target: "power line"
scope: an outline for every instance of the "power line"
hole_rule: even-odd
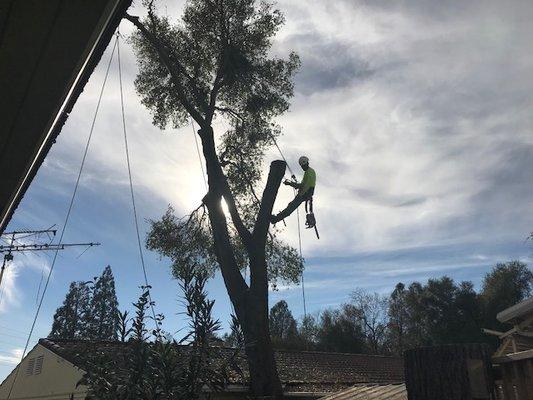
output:
[[[123,93],[120,49],[119,38],[120,34],[117,30],[116,39],[118,69],[120,93],[120,97],[122,118],[123,132],[127,165],[128,174],[132,206],[139,253],[145,284],[147,287],[149,286],[144,257],[141,239],[135,198],[133,184],[130,159],[126,125]],[[151,309],[156,327],[156,333],[159,329],[158,320],[155,311],[154,304],[151,298],[151,294],[149,292],[149,300]]]
[[[27,332],[20,330],[19,330],[12,328],[6,326],[0,325],[0,329],[5,330],[9,330],[15,332],[26,334]]]
[[[72,195],[63,225],[58,243],[61,244],[66,230],[80,181],[94,129],[95,124],[109,72],[116,46],[116,42],[115,41],[107,67],[105,75],[100,92],[86,144],[77,177]],[[32,336],[38,316],[44,300],[52,273],[54,269],[59,251],[60,250],[56,248],[54,256],[43,290],[30,330],[21,358],[21,363],[24,358]],[[12,391],[17,379],[20,368],[17,368],[14,378],[11,384],[7,399],[10,400]]]

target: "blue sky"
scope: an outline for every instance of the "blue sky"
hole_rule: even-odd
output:
[[[303,231],[303,252],[306,259],[305,279],[308,311],[313,313],[345,302],[356,287],[387,294],[397,282],[423,281],[446,274],[457,280],[471,280],[477,285],[494,264],[515,259],[532,262],[533,245],[523,241],[533,227],[533,142],[532,127],[533,57],[531,50],[533,3],[524,1],[396,1],[285,1],[277,3],[286,14],[286,24],[274,42],[273,52],[282,56],[295,49],[303,59],[291,110],[279,120],[284,133],[278,142],[294,167],[300,154],[309,156],[319,178],[314,205],[322,238],[318,241],[311,231]],[[133,223],[121,127],[117,67],[114,62],[71,218],[64,240],[68,242],[101,241],[102,245],[79,256],[83,249],[69,249],[60,253],[32,341],[49,334],[53,312],[62,302],[70,281],[92,279],[108,264],[113,268],[121,308],[126,308],[138,297],[142,276]],[[205,192],[191,127],[163,132],[151,125],[151,117],[140,103],[133,86],[137,66],[129,44],[123,43],[122,50],[126,108],[134,182],[143,235],[147,230],[147,220],[160,218],[170,203],[181,214],[198,205]],[[109,48],[77,103],[59,137],[16,212],[8,229],[41,228],[63,223],[109,56]],[[50,254],[18,255],[9,267],[0,307],[0,378],[6,375],[20,353],[36,308],[36,296],[41,276],[51,266]],[[149,277],[157,310],[165,314],[165,329],[179,336],[184,322],[180,315],[178,286],[169,274],[169,261],[145,250]],[[230,305],[219,275],[209,283],[209,294],[216,300],[215,313],[227,327]],[[303,315],[301,286],[283,286],[271,295],[271,303],[285,298],[297,318]],[[293,215],[282,235],[290,244],[297,245],[296,221]],[[161,12],[179,16],[181,2],[160,6]],[[280,209],[291,198],[290,190],[282,190],[275,208]],[[265,167],[279,156],[272,150],[265,159]],[[133,28],[124,21],[120,29],[126,36]],[[217,120],[215,130],[222,134],[225,124]]]

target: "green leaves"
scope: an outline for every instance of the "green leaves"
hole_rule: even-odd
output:
[[[53,338],[115,340],[117,336],[117,331],[119,320],[118,303],[115,291],[114,277],[110,266],[106,266],[100,277],[95,277],[93,281],[81,282],[72,282],[62,306],[57,309],[54,318],[52,329],[49,336]]]
[[[132,35],[131,39],[137,54],[139,72],[135,84],[143,103],[152,113],[155,125],[163,129],[169,125],[179,127],[186,123],[187,114],[184,100],[200,113],[208,124],[217,109],[226,108],[243,115],[247,113],[260,115],[267,120],[287,110],[293,91],[292,76],[299,65],[298,57],[292,53],[288,60],[270,59],[268,53],[273,37],[284,21],[282,14],[269,3],[250,0],[189,0],[186,5],[181,24],[172,25],[167,18],[158,16],[153,12],[142,22],[155,37],[168,54],[176,75],[171,76],[168,65],[163,62],[151,43],[139,32]],[[178,88],[186,95],[182,100],[175,94]]]
[[[190,268],[183,270],[180,275],[180,286],[182,290],[186,316],[189,322],[189,331],[179,343],[172,339],[162,337],[160,329],[151,332],[146,326],[146,321],[152,318],[146,314],[151,305],[149,287],[141,287],[142,292],[138,300],[134,305],[135,314],[130,335],[126,343],[91,342],[87,354],[83,354],[85,374],[79,383],[89,387],[87,399],[110,400],[127,400],[131,399],[154,400],[184,400],[204,398],[203,393],[206,388],[211,393],[222,389],[228,382],[228,366],[234,363],[233,356],[222,354],[216,335],[220,328],[220,323],[212,317],[213,300],[208,299],[205,289],[207,275]],[[106,351],[106,346],[110,346],[116,351]],[[164,317],[158,316],[158,322]]]
[[[212,276],[215,270],[219,267],[215,255],[206,212],[202,206],[188,216],[177,219],[171,206],[159,221],[151,221],[151,227],[147,240],[147,248],[157,252],[161,255],[169,258],[172,262],[172,270],[174,278],[181,279],[192,267],[198,273],[206,274],[206,276]],[[272,288],[276,288],[279,283],[298,283],[303,269],[303,260],[295,249],[279,240],[273,235],[268,236],[266,248],[268,278]],[[231,234],[232,245],[240,270],[247,268],[249,264],[248,256],[236,232],[232,229]]]
[[[177,218],[174,214],[174,209],[170,206],[164,216],[159,221],[151,221],[151,229],[148,235],[147,242],[147,248],[156,251],[161,255],[170,258],[172,262],[173,275],[177,278],[181,276],[183,271],[194,265],[197,270],[212,275],[217,265],[213,250],[212,239],[209,228],[207,214],[204,206],[201,206],[189,215],[182,218]]]

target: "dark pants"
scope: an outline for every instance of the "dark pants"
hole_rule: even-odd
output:
[[[295,198],[289,203],[285,209],[272,218],[272,223],[278,222],[284,219],[297,209],[300,204],[307,200],[311,200],[314,193],[314,186],[306,192],[300,195],[297,194]]]

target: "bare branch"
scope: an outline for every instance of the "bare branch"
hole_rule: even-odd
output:
[[[230,108],[222,107],[216,107],[215,105],[215,110],[227,113],[240,120],[241,121],[245,120],[244,119],[241,114]]]

